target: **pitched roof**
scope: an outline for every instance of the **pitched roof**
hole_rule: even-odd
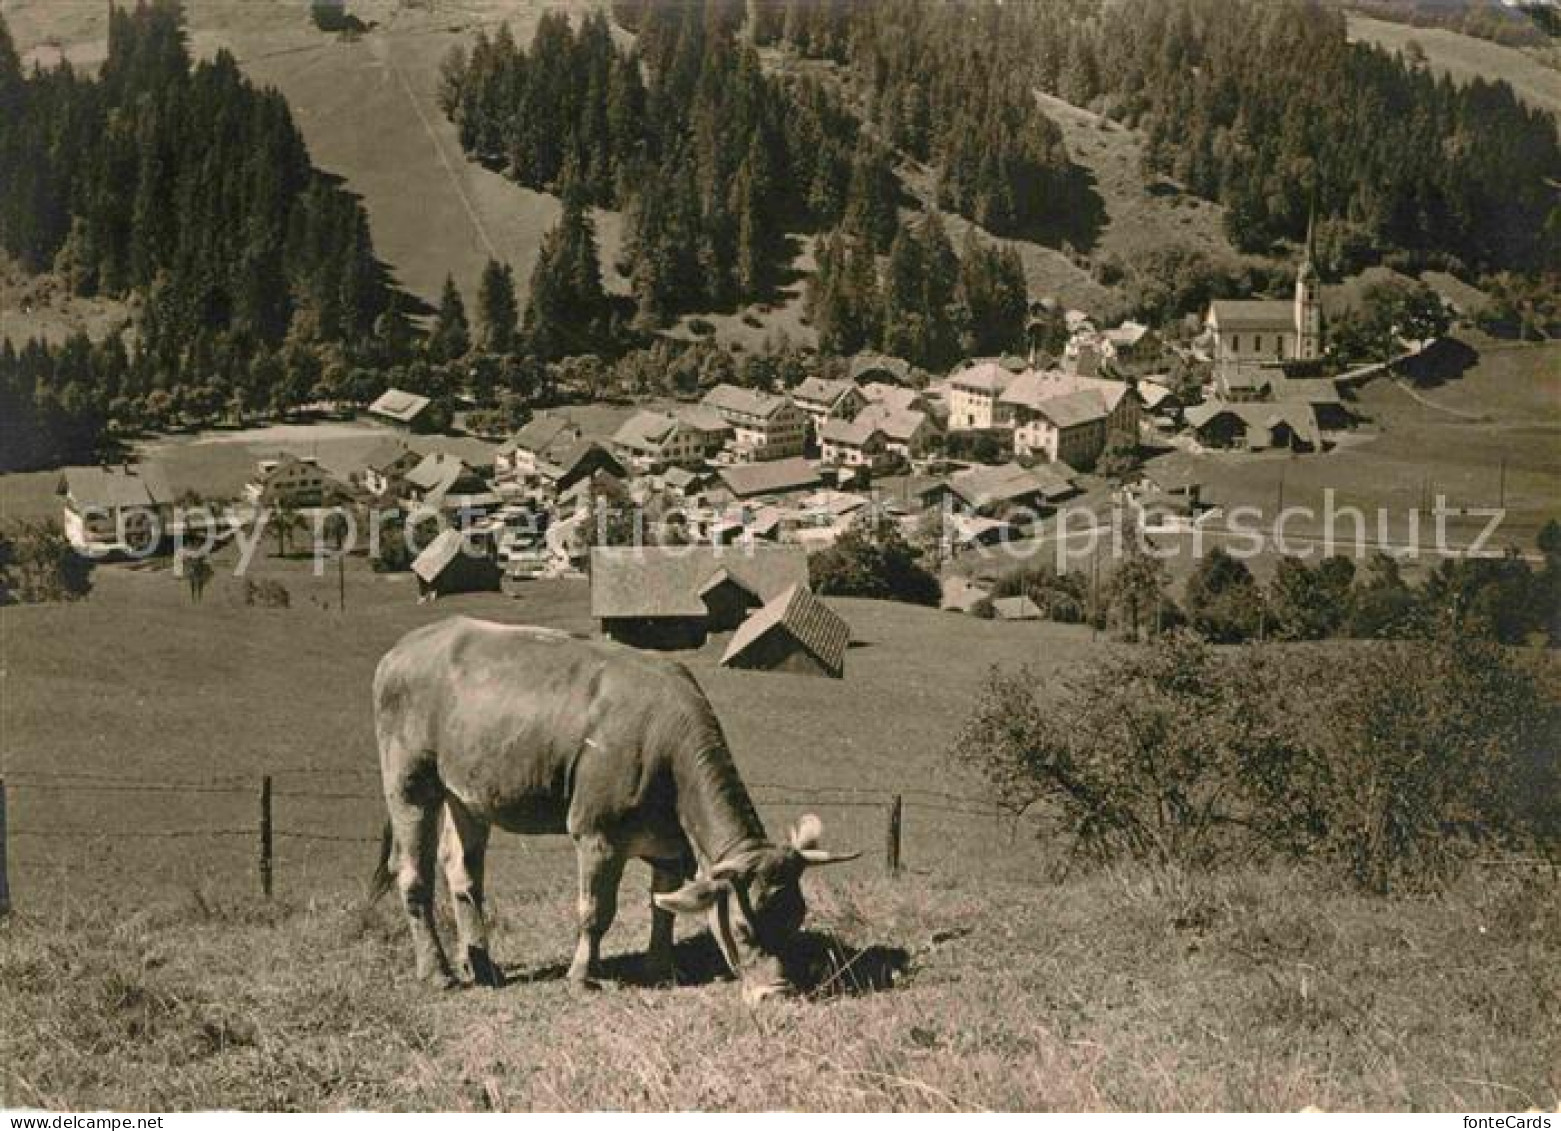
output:
[[[832,408],[857,388],[852,381],[808,377],[791,391],[793,399]]]
[[[861,447],[867,444],[873,436],[882,432],[878,419],[878,414],[869,410],[865,410],[853,420],[829,417],[819,428],[819,438],[821,442],[846,445],[852,447]]]
[[[1116,346],[1126,346],[1130,347],[1136,345],[1148,335],[1150,329],[1147,325],[1133,321],[1126,321],[1119,326],[1105,331],[1102,336]]]
[[[870,373],[882,372],[901,382],[906,381],[909,377],[911,367],[908,361],[885,354],[862,353],[855,356],[850,361],[849,374],[853,382]]]
[[[148,507],[173,500],[173,494],[162,474],[156,467],[135,465],[130,467],[80,467],[64,469],[60,486],[78,506],[111,508]]]
[[[701,404],[679,406],[676,412],[677,417],[690,427],[698,431],[708,433],[730,433],[731,426],[718,412]]]
[[[1034,406],[1034,410],[1060,429],[1076,427],[1102,420],[1109,416],[1110,411],[1103,396],[1095,390],[1081,390],[1049,398]]]
[[[740,498],[779,493],[785,493],[814,487],[823,482],[819,472],[802,457],[793,457],[788,459],[731,465],[720,469],[718,473],[723,483],[732,494]]]
[[[1064,464],[1041,463],[1027,469],[1015,461],[1001,466],[978,466],[956,474],[948,482],[948,487],[969,505],[982,506],[1011,501],[1038,494],[1050,501],[1077,493],[1072,481],[1073,470]]]
[[[475,552],[459,530],[447,529],[439,534],[417,557],[411,565],[412,572],[423,581],[432,583],[462,552]]]
[[[417,489],[430,493],[438,493],[448,490],[464,478],[477,478],[475,472],[459,458],[442,452],[435,452],[427,454],[405,474],[406,482]]]
[[[1222,331],[1240,330],[1293,330],[1295,326],[1295,308],[1291,302],[1282,300],[1216,300],[1211,304],[1209,320],[1217,324]]]
[[[850,639],[850,629],[844,620],[809,590],[805,583],[797,583],[754,612],[738,627],[721,659],[722,665],[728,665],[772,632],[787,632],[831,674],[838,677],[843,673],[845,655]]]
[[[707,609],[699,594],[717,573],[724,573],[762,600],[768,600],[792,586],[806,583],[808,572],[806,555],[800,548],[772,546],[686,546],[678,547],[595,547],[591,555],[591,615],[596,618],[705,616]]]
[[[405,423],[411,422],[431,404],[430,398],[393,388],[385,391],[369,407],[368,411],[372,414],[386,417]]]
[[[1223,415],[1230,415],[1240,420],[1247,429],[1259,428],[1270,433],[1278,424],[1284,424],[1309,444],[1317,445],[1321,439],[1315,411],[1311,405],[1302,401],[1272,402],[1226,402],[1218,400],[1209,400],[1186,411],[1185,416],[1189,424],[1196,430],[1201,430],[1209,423]]]
[[[361,459],[363,467],[379,472],[386,471],[408,457],[420,458],[416,452],[399,439],[388,438],[374,445]]]
[[[966,578],[956,576],[946,579],[943,583],[939,609],[969,613],[975,605],[991,596],[986,588],[973,584]]]
[[[995,361],[988,360],[971,365],[952,374],[949,379],[950,383],[956,387],[976,391],[1001,393],[1009,387],[1017,376],[1014,372]]]
[[[666,414],[650,410],[642,410],[625,420],[613,436],[613,443],[638,450],[655,450],[665,443],[681,424],[679,420]]]
[[[870,382],[862,387],[861,391],[870,404],[876,404],[892,410],[908,411],[916,409],[922,400],[921,395],[918,391],[906,387],[879,382]]]
[[[524,450],[534,453],[544,453],[561,440],[565,443],[574,442],[582,433],[578,425],[565,414],[543,413],[535,416],[517,431],[510,439],[500,446],[499,453],[506,455],[518,450]]]
[[[720,384],[711,389],[701,403],[713,409],[766,418],[778,411],[788,403],[786,399],[772,394],[728,384]]]
[[[1091,392],[1098,395],[1107,412],[1114,411],[1131,389],[1126,382],[1083,375],[1059,369],[1039,370],[1029,369],[1017,376],[999,399],[1005,404],[1021,406],[1037,412],[1043,411],[1045,405],[1061,397],[1083,392]]]
[[[556,481],[570,477],[588,460],[594,457],[600,465],[597,470],[616,478],[626,477],[628,473],[619,460],[610,451],[594,440],[581,438],[555,445],[538,461],[538,472],[545,478]]]

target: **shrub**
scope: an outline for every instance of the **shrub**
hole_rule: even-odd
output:
[[[266,608],[290,608],[290,593],[282,583],[271,579],[260,580],[246,579],[243,592],[245,605]]]
[[[1102,861],[1125,857],[1185,865],[1208,865],[1265,855],[1325,859],[1371,891],[1430,884],[1449,876],[1474,847],[1495,844],[1555,853],[1561,834],[1561,790],[1556,697],[1515,655],[1491,644],[1448,638],[1435,641],[1219,652],[1189,634],[1175,633],[1148,647],[1111,655],[1086,669],[1057,695],[1047,696],[1030,671],[994,671],[955,748],[957,760],[982,774],[999,804],[1015,813],[1041,804],[1079,853]]]
[[[828,549],[809,559],[810,584],[821,595],[852,596],[892,600],[935,607],[940,602],[941,586],[937,577],[918,563],[916,554],[894,521],[886,516],[870,514],[859,519]]]
[[[91,590],[92,561],[77,554],[56,521],[24,521],[0,533],[0,604],[15,602],[28,603],[79,601]]]

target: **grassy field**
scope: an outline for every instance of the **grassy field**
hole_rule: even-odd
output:
[[[1439,74],[1447,74],[1457,82],[1468,83],[1479,77],[1487,81],[1506,80],[1530,106],[1561,114],[1561,72],[1529,52],[1440,28],[1422,28],[1349,13],[1347,17],[1350,39],[1372,43],[1391,51],[1404,51],[1410,41],[1418,42],[1425,52],[1429,66]]]
[[[432,993],[412,983],[399,913],[358,906],[378,820],[367,686],[376,657],[407,628],[453,612],[587,629],[586,586],[539,582],[517,599],[483,595],[418,607],[409,583],[351,571],[346,614],[326,610],[335,581],[310,577],[306,562],[266,559],[259,569],[290,586],[291,610],[244,608],[232,580],[221,575],[199,607],[163,569],[102,569],[94,595],[78,607],[1,609],[4,769],[11,781],[14,913],[0,931],[0,1103],[64,1107],[719,1108],[1515,1108],[1556,1105],[1561,1084],[1561,908],[1552,877],[1510,868],[1483,874],[1437,899],[1368,900],[1301,870],[1260,870],[1210,877],[1127,869],[1060,877],[1056,847],[932,793],[977,794],[944,757],[988,664],[1026,662],[1054,682],[1103,645],[1063,625],[1005,625],[874,602],[836,602],[856,636],[844,681],[719,670],[712,649],[688,659],[718,710],[768,826],[777,831],[807,808],[823,814],[831,844],[866,849],[863,861],[808,879],[812,930],[796,961],[816,997],[751,1014],[714,974],[709,937],[683,926],[677,990],[643,989],[633,978],[647,928],[644,872],[632,867],[608,953],[619,984],[581,999],[560,980],[571,943],[572,860],[562,838],[498,838],[490,871],[496,953],[513,983],[503,992]],[[277,775],[277,829],[341,840],[279,839],[275,902],[257,897],[254,781],[267,770]],[[882,875],[883,795],[906,791],[906,875]],[[88,792],[128,781],[232,783],[231,792]],[[115,835],[230,829],[245,835],[183,839]]]
[[[1533,536],[1546,519],[1561,514],[1556,488],[1561,481],[1561,345],[1519,346],[1480,340],[1481,360],[1460,378],[1421,391],[1419,401],[1391,380],[1379,379],[1361,391],[1357,407],[1368,421],[1336,448],[1320,455],[1243,455],[1212,453],[1197,460],[1211,499],[1224,506],[1254,505],[1276,514],[1282,488],[1285,506],[1308,506],[1322,512],[1325,489],[1334,491],[1337,505],[1362,508],[1372,515],[1379,506],[1394,514],[1393,529],[1401,532],[1408,521],[1402,517],[1427,494],[1442,493],[1453,507],[1495,507],[1502,499],[1504,462],[1506,515],[1496,545],[1517,544],[1532,550]],[[1450,521],[1449,530],[1472,534],[1485,524],[1483,519]]]

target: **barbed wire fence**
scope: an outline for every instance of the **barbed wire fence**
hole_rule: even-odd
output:
[[[277,873],[277,841],[375,846],[382,840],[379,832],[352,833],[278,824],[277,811],[287,802],[382,802],[379,774],[371,770],[333,769],[306,765],[276,767],[256,776],[227,775],[204,779],[143,779],[87,772],[23,771],[0,777],[0,916],[12,908],[7,863],[9,842],[29,839],[87,842],[131,840],[252,840],[256,848],[256,873],[262,896],[272,897]],[[44,824],[15,827],[7,822],[9,796],[16,793],[65,794],[107,798],[140,797],[253,797],[257,806],[255,822],[168,828],[106,828]],[[903,869],[903,839],[907,811],[961,818],[1013,819],[1015,814],[985,799],[925,787],[903,786],[893,789],[840,786],[818,786],[759,780],[746,783],[760,805],[876,810],[884,814],[883,868],[892,877]]]

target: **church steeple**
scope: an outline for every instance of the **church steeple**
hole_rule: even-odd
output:
[[[1319,358],[1322,352],[1321,331],[1321,283],[1316,264],[1316,207],[1314,190],[1309,216],[1305,248],[1297,274],[1295,293],[1296,359],[1309,360]]]

